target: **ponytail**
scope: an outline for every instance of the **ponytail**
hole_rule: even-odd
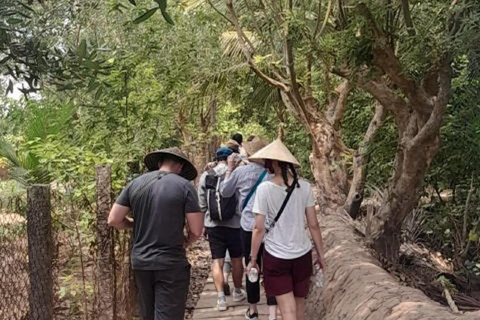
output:
[[[281,169],[282,175],[284,182],[287,187],[287,191],[289,191],[295,187],[295,186],[299,188],[300,186],[298,182],[298,176],[294,166],[292,163],[290,163],[279,161],[279,165]],[[293,181],[291,185],[289,185],[288,180],[288,172],[289,168],[292,173],[293,177]]]

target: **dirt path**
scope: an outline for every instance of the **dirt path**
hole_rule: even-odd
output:
[[[209,274],[211,261],[210,256],[210,252],[208,246],[208,242],[202,238],[201,240],[193,244],[187,251],[187,256],[192,266],[190,287],[186,306],[185,319],[192,319],[194,310],[206,283],[207,278]]]
[[[227,301],[229,306],[228,310],[220,312],[216,310],[216,306],[217,294],[213,282],[212,275],[210,274],[204,287],[199,300],[196,306],[193,316],[194,320],[206,319],[225,320],[236,320],[245,319],[244,315],[248,305],[246,300],[237,303],[232,301],[231,297],[227,297]],[[261,298],[262,296],[259,306],[259,317],[263,319],[268,319],[268,308],[266,304],[265,295],[262,288]],[[276,319],[281,319],[280,317]],[[232,287],[231,282],[230,285]]]

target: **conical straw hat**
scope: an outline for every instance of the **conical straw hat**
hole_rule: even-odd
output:
[[[288,149],[282,142],[282,141],[278,139],[276,140],[257,152],[248,158],[251,160],[274,160],[286,162],[294,164],[296,166],[300,166],[299,162],[296,159]]]

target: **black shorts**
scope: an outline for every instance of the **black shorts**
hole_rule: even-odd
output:
[[[206,232],[212,256],[212,259],[220,259],[225,258],[227,249],[229,253],[231,258],[238,258],[242,256],[242,250],[240,230],[238,227],[238,229],[225,227],[211,227],[206,228]]]

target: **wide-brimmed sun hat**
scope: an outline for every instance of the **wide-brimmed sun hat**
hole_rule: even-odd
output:
[[[198,173],[195,167],[192,163],[188,158],[186,154],[177,147],[163,149],[154,151],[146,155],[144,159],[145,166],[147,167],[149,171],[154,171],[159,169],[158,165],[161,160],[166,156],[172,156],[177,158],[183,161],[184,163],[182,171],[179,175],[188,180],[193,180],[197,177]]]
[[[254,137],[254,138],[250,140],[243,143],[243,146],[248,155],[250,156],[254,154],[258,151],[262,149],[266,146],[268,145],[268,140],[265,138],[257,136]]]
[[[249,160],[273,160],[291,163],[296,166],[300,166],[299,162],[282,142],[279,138],[251,156],[250,155]]]

